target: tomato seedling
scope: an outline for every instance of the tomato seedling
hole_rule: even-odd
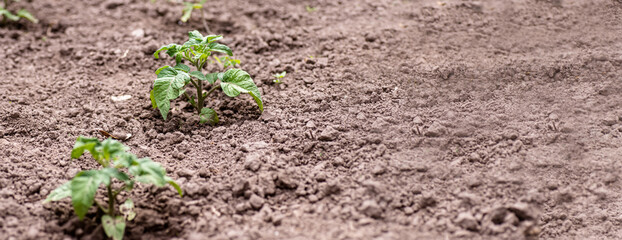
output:
[[[2,24],[6,23],[7,19],[13,21],[18,21],[22,18],[26,19],[34,23],[38,23],[38,19],[34,17],[31,13],[24,9],[21,9],[14,13],[8,10],[11,2],[16,2],[19,0],[4,0],[4,4],[0,9],[0,16],[2,16]]]
[[[208,1],[206,0],[196,0],[194,1],[186,1],[180,2],[184,5],[182,9],[182,16],[180,17],[180,21],[184,22],[184,23],[188,21],[191,17],[193,10],[200,10],[202,22],[203,24],[206,32],[210,32],[207,22],[205,18],[204,8],[204,4]],[[157,0],[151,0],[152,3],[156,1]]]
[[[182,190],[174,180],[166,175],[165,169],[159,164],[147,158],[138,158],[133,154],[127,152],[128,148],[119,142],[108,138],[101,143],[97,138],[88,138],[80,136],[77,140],[71,153],[71,159],[79,159],[85,151],[90,152],[96,162],[101,165],[103,169],[81,171],[71,180],[52,191],[43,203],[60,200],[71,196],[72,205],[77,216],[82,220],[94,203],[104,213],[101,218],[102,225],[107,236],[116,240],[122,239],[124,234],[126,220],[131,221],[137,214],[133,211],[134,203],[129,197],[119,207],[119,215],[116,210],[117,196],[124,191],[128,192],[132,190],[136,182],[151,184],[162,187],[170,183],[182,197]],[[98,188],[103,183],[106,189],[108,203],[104,205],[100,204],[95,198]],[[117,178],[118,184],[112,181]],[[117,189],[112,185],[118,185]]]
[[[273,77],[276,78],[272,81],[277,84],[283,83],[282,82],[282,80],[280,80],[286,76],[286,71],[281,72],[283,73],[278,74],[274,74]]]
[[[189,32],[189,40],[182,45],[170,44],[162,47],[153,54],[157,60],[161,51],[165,51],[170,56],[175,58],[176,63],[175,67],[165,66],[156,70],[157,77],[150,95],[152,106],[158,109],[165,121],[170,110],[170,101],[184,95],[199,115],[200,123],[208,122],[213,125],[219,122],[218,114],[212,109],[205,107],[205,99],[216,90],[221,89],[228,97],[236,97],[243,93],[247,93],[253,97],[261,112],[263,112],[263,102],[258,88],[248,73],[240,69],[234,68],[241,62],[236,59],[232,59],[233,53],[229,47],[216,42],[224,37],[220,35],[214,35],[202,36],[197,30]],[[227,71],[205,74],[202,71],[207,64],[216,62]],[[185,87],[190,84],[196,89],[196,96],[191,96],[186,92]],[[188,62],[196,69],[192,72],[190,67],[182,63],[182,61]],[[213,56],[214,53],[227,54],[223,57]],[[212,56],[217,61],[210,60]]]

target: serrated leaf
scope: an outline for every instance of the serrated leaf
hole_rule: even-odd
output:
[[[177,53],[179,50],[179,48],[180,46],[176,44],[168,44],[170,45],[163,46],[157,50],[156,51],[154,54],[154,56],[157,60],[159,57],[159,53],[162,51],[167,51],[168,54],[169,52],[169,51],[174,54],[170,54],[168,55],[172,56]]]
[[[152,106],[153,109],[157,109],[157,107],[156,103],[153,88],[150,92],[150,99]]]
[[[134,204],[132,200],[128,198],[124,203],[119,206],[119,210],[124,216],[126,220],[131,221],[133,220],[136,215],[136,214],[134,211]]]
[[[142,158],[136,160],[133,165],[129,167],[129,173],[136,177],[136,180],[143,183],[148,183],[153,184],[159,187],[163,186],[167,183],[164,178],[165,176],[165,171],[163,167],[158,163],[154,162],[147,158]]]
[[[93,170],[88,171],[84,171],[77,174],[71,181],[71,189],[72,203],[76,214],[81,221],[84,218],[90,208],[93,204],[95,195],[100,184],[104,182],[107,177],[108,179],[108,185],[110,182],[107,176],[102,177],[99,171]]]
[[[101,143],[101,155],[104,159],[109,160],[113,159],[118,155],[124,153],[128,148],[124,146],[124,145],[117,141],[112,139],[107,139],[102,142]]]
[[[199,31],[195,30],[191,31],[190,31],[188,35],[189,35],[189,39],[192,40],[196,40],[203,41],[204,37],[203,36]]]
[[[208,44],[208,49],[211,51],[219,52],[224,53],[230,56],[233,56],[233,53],[231,49],[227,46],[223,44],[217,43],[211,42],[213,43]]]
[[[226,71],[221,80],[221,84],[220,85],[226,95],[232,97],[237,97],[241,93],[247,93],[251,95],[254,99],[259,107],[261,112],[263,112],[263,102],[259,90],[248,73],[242,70],[238,69],[231,69]]]
[[[165,66],[158,68],[155,72],[156,75],[159,75],[160,74],[162,70],[169,68],[171,67],[167,65],[168,66]]]
[[[188,73],[190,71],[190,67],[184,64],[178,63],[180,64],[177,64],[174,68],[174,69],[182,71]]]
[[[88,138],[80,136],[76,141],[72,150],[71,154],[71,158],[73,159],[77,159],[81,157],[83,155],[84,151],[89,151],[96,160],[101,159],[100,153],[96,151],[95,148],[100,142],[97,138]]]
[[[167,176],[165,176],[165,181],[172,186],[177,190],[180,197],[183,197],[183,192],[179,185],[171,178]]]
[[[219,119],[217,113],[212,109],[208,108],[204,108],[200,111],[202,112],[199,114],[200,119],[200,123],[204,123],[206,122],[213,126],[219,122]]]
[[[191,73],[190,71],[190,76],[192,76],[198,79],[204,81],[208,79],[206,77],[202,72],[198,71],[192,71]]]
[[[114,240],[122,240],[122,239],[124,235],[124,231],[126,226],[124,218],[121,216],[117,216],[113,218],[112,216],[108,215],[103,215],[102,218],[102,225],[106,234],[108,237],[113,239]]]
[[[208,42],[206,43],[211,43],[223,39],[223,36],[221,35],[209,35],[205,37],[205,40]]]
[[[44,202],[45,203],[53,201],[57,201],[67,197],[71,196],[71,181],[68,181],[51,192],[47,197]]]
[[[18,11],[17,14],[18,17],[24,18],[34,23],[38,23],[38,19],[34,17],[31,13],[24,9],[22,9]]]
[[[183,72],[170,68],[164,68],[158,75],[158,77],[155,81],[153,90],[154,92],[154,97],[156,105],[165,121],[170,110],[170,100],[176,99],[178,97],[184,92],[183,87],[190,81],[190,77],[187,73]]]
[[[220,73],[211,73],[206,75],[206,79],[210,84],[214,84],[219,78],[219,74],[222,74]]]
[[[128,175],[122,172],[115,168],[111,168],[110,167],[100,170],[100,172],[101,174],[110,178],[116,178],[122,181],[129,181],[130,179]]]

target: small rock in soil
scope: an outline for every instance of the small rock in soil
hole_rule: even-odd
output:
[[[298,185],[289,175],[281,173],[282,174],[279,174],[277,179],[275,183],[276,183],[276,187],[283,189],[296,189]]]
[[[522,203],[517,203],[509,207],[508,208],[509,211],[514,213],[521,221],[538,219],[539,215],[539,214],[536,209],[529,205],[529,204],[520,202]]]
[[[180,177],[186,177],[184,178],[190,179],[195,175],[194,171],[187,169],[181,169],[183,170],[177,171],[177,175]]]
[[[265,202],[265,200],[261,197],[255,194],[254,194],[250,197],[249,202],[250,204],[253,209],[258,210],[262,208]]]
[[[365,215],[369,217],[377,219],[382,218],[383,209],[382,211],[382,209],[375,200],[365,200],[361,205],[359,211]]]
[[[464,212],[459,214],[455,221],[456,224],[461,227],[468,230],[473,231],[478,231],[479,225],[478,221],[476,219],[472,214],[467,212]]]
[[[608,117],[602,120],[603,125],[610,126],[611,126],[615,125],[618,121],[618,117],[613,116],[609,116],[611,117]]]
[[[233,186],[232,191],[233,196],[236,197],[243,196],[245,192],[246,191],[250,189],[250,184],[248,180],[241,180]]]
[[[249,170],[253,172],[257,172],[260,168],[262,164],[262,162],[260,158],[261,156],[258,154],[250,154],[246,156],[246,157],[244,165],[245,169]]]
[[[447,129],[440,124],[441,123],[436,122],[432,124],[425,133],[424,136],[429,137],[439,137],[446,133]]]
[[[339,134],[339,132],[332,127],[329,126],[322,131],[318,139],[322,141],[332,141],[336,140]]]

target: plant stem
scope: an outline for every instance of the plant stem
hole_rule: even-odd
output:
[[[210,30],[208,26],[206,21],[204,12],[204,8],[201,8],[200,10],[201,14],[202,22],[206,32],[206,34],[209,34],[210,32]]]
[[[220,85],[219,85],[212,87],[206,94],[205,96],[204,94],[204,98],[206,98],[208,96],[217,89],[220,88]]]
[[[112,189],[112,182],[111,184],[107,186],[109,202],[108,210],[107,214],[114,218],[115,214],[115,212],[114,208],[116,195],[113,194]]]

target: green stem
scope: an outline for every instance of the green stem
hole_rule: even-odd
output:
[[[210,32],[210,30],[208,26],[204,15],[206,14],[204,14],[204,10],[203,6],[200,10],[201,14],[202,22],[206,32],[206,34],[209,34]]]
[[[215,91],[216,90],[220,88],[220,85],[219,85],[212,87],[203,97],[205,98]]]
[[[196,109],[197,109],[197,106],[195,102],[187,93],[188,92],[184,92],[184,94],[188,99],[192,106]]]
[[[108,210],[107,214],[114,218],[115,214],[114,206],[115,204],[116,195],[114,194],[113,193],[111,184],[107,186],[109,202]]]

